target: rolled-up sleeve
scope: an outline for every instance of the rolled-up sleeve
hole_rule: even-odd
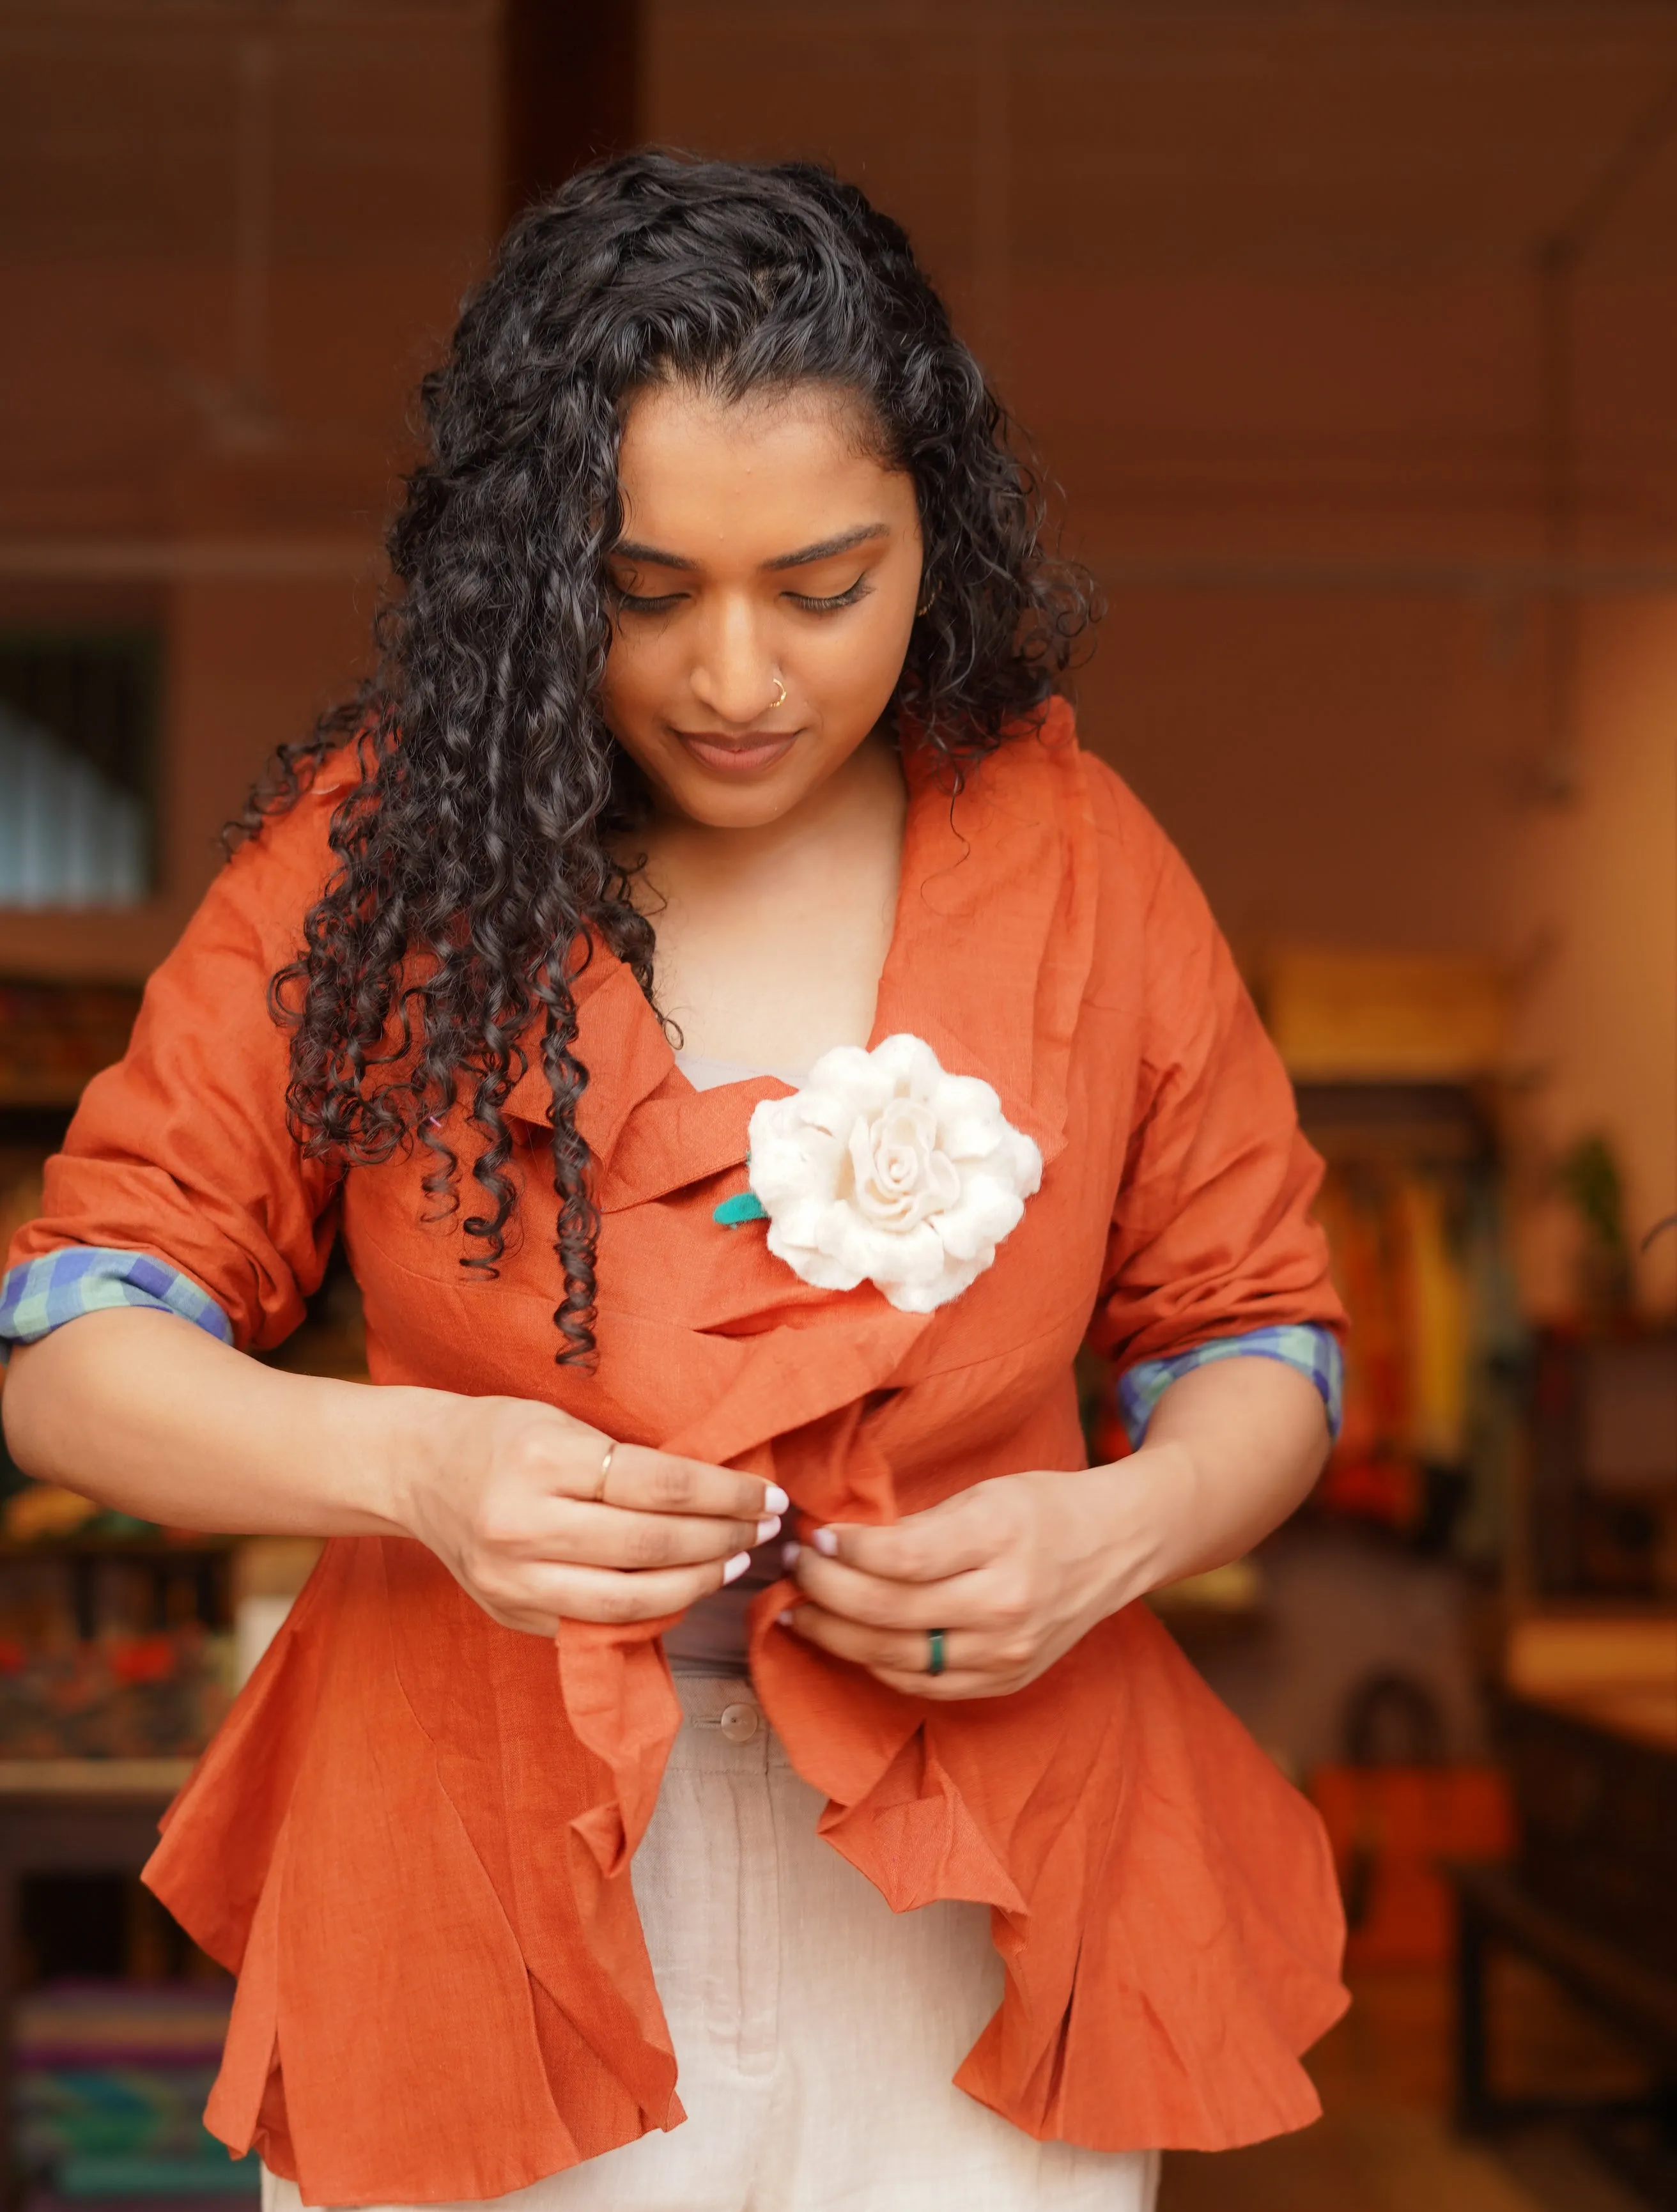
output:
[[[0,1358],[5,1358],[14,1344],[36,1342],[73,1319],[91,1312],[125,1307],[155,1310],[185,1318],[225,1343],[233,1340],[230,1324],[220,1307],[189,1277],[150,1255],[76,1244],[58,1249],[15,1266],[0,1277]]]
[[[125,1058],[88,1084],[62,1149],[46,1167],[42,1212],[13,1240],[0,1307],[13,1340],[28,1340],[79,1313],[118,1304],[161,1306],[246,1349],[279,1343],[302,1318],[304,1299],[319,1283],[334,1232],[336,1177],[322,1163],[306,1159],[286,1123],[289,1036],[269,1012],[270,979],[299,947],[304,915],[327,875],[330,792],[323,787],[239,851],[218,877],[173,951],[150,979]]]

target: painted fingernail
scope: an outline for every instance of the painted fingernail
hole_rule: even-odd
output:
[[[781,1559],[783,1566],[789,1570],[795,1567],[801,1554],[802,1545],[796,1541],[787,1541],[781,1548]]]
[[[758,1521],[755,1542],[761,1544],[769,1540],[777,1534],[781,1525],[780,1514],[775,1514]]]
[[[791,1502],[788,1494],[780,1486],[771,1484],[766,1487],[763,1501],[765,1511],[783,1514],[789,1507]]]
[[[723,1581],[725,1585],[736,1581],[750,1565],[750,1554],[749,1551],[742,1551],[731,1558],[725,1565]]]
[[[814,1547],[820,1553],[828,1557],[835,1556],[838,1549],[838,1539],[835,1532],[829,1528],[820,1528],[814,1532],[811,1539]]]

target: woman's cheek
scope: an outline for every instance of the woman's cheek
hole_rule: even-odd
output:
[[[818,653],[808,658],[808,691],[834,720],[866,729],[872,726],[896,685],[907,649],[908,635],[896,623],[882,623],[862,635],[823,641]]]
[[[615,730],[627,732],[630,737],[647,730],[671,712],[676,703],[677,660],[665,638],[628,638],[620,636],[613,641],[602,687],[601,702],[608,721]]]

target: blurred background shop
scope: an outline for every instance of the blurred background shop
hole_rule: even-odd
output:
[[[1677,2202],[1677,13],[1654,0],[0,0],[0,1218],[23,1219],[82,1081],[121,1049],[138,991],[215,869],[216,835],[258,764],[360,670],[414,389],[507,215],[590,154],[651,139],[723,155],[824,159],[901,218],[1060,483],[1067,539],[1098,574],[1111,610],[1079,689],[1081,730],[1157,811],[1203,880],[1287,1060],[1330,1172],[1322,1206],[1356,1325],[1346,1434],[1315,1498],[1253,1558],[1158,1601],[1199,1664],[1328,1817],[1351,1908],[1356,2008],[1313,2059],[1328,2116],[1307,2135],[1223,2160],[1169,2162],[1167,2212],[1597,2212]],[[6,1474],[0,1528],[0,1970],[13,2201],[34,2207],[253,2203],[253,2184],[197,2128],[228,1991],[132,1880],[158,1813],[308,1570],[312,1547],[179,1539]],[[357,1372],[355,1286],[335,1276],[285,1361]],[[1107,1424],[1107,1377],[1088,1375],[1091,1431]]]

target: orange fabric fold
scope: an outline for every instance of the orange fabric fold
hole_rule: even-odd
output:
[[[932,1316],[898,1313],[873,1289],[812,1291],[713,1208],[741,1185],[750,1111],[772,1079],[695,1094],[628,971],[598,947],[578,981],[579,1039],[601,1214],[598,1371],[553,1364],[554,1261],[544,1231],[546,1084],[533,1064],[511,1094],[529,1212],[496,1281],[463,1272],[453,1225],[429,1222],[412,1159],[349,1171],[336,1193],[299,1163],[283,1126],[283,1054],[264,994],[326,868],[327,787],[234,860],[150,990],[128,1061],[94,1084],[16,1259],[69,1242],[138,1246],[191,1273],[227,1310],[241,1346],[276,1342],[320,1273],[334,1201],[364,1300],[374,1381],[544,1398],[612,1434],[772,1475],[806,1520],[887,1521],[995,1474],[1084,1464],[1071,1362],[1085,1336],[1120,1363],[1274,1322],[1341,1323],[1310,1206],[1320,1170],[1297,1133],[1289,1088],[1187,871],[1119,780],[1079,751],[1060,707],[977,769],[957,799],[914,757],[900,897],[875,1031],[921,1036],[951,1071],[983,1077],[1044,1154],[1044,1182],[987,1273]],[[563,1626],[556,1650],[490,1622],[416,1543],[338,1540],[171,1815],[147,1879],[195,1936],[241,1977],[210,2125],[237,2150],[254,2145],[315,2203],[422,2203],[498,2195],[681,2117],[673,2059],[627,1876],[678,1720],[657,1630]],[[753,1607],[751,1669],[797,1769],[827,1796],[822,1832],[902,1911],[946,1896],[987,1902],[1006,1978],[1004,2000],[957,2079],[1025,2130],[1104,2148],[1225,2147],[1305,2123],[1317,2107],[1297,2056],[1340,2011],[1340,1919],[1330,1858],[1317,1820],[1141,1607],[1109,1620],[1024,1692],[951,1706],[900,1696],[778,1629],[782,1589]]]

